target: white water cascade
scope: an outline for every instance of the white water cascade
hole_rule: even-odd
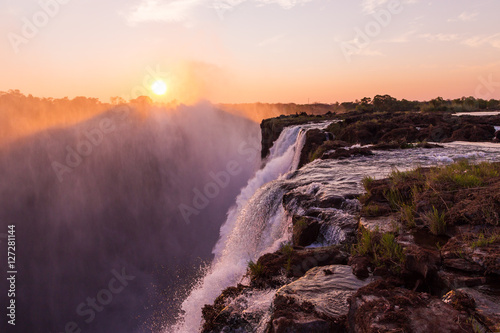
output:
[[[270,150],[270,154],[264,167],[260,169],[238,196],[236,200],[236,205],[229,210],[226,221],[221,228],[219,240],[214,249],[215,258],[212,265],[205,276],[200,280],[182,305],[183,315],[174,327],[168,328],[166,332],[190,333],[199,331],[201,322],[201,309],[206,304],[211,304],[223,289],[236,284],[241,281],[245,274],[250,260],[255,260],[263,254],[277,250],[283,241],[287,241],[290,236],[286,219],[282,205],[283,190],[278,181],[297,169],[302,148],[305,142],[305,134],[308,129],[326,127],[322,124],[307,124],[285,128]]]

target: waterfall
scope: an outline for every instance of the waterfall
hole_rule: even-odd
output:
[[[282,203],[282,197],[285,191],[281,186],[282,180],[286,179],[286,175],[297,169],[307,129],[324,127],[324,124],[308,124],[289,127],[284,129],[270,151],[270,155],[264,167],[260,170],[256,174],[241,191],[236,200],[236,205],[229,210],[226,221],[221,228],[219,240],[214,249],[215,259],[207,273],[198,283],[184,302],[182,308],[184,315],[173,328],[169,328],[168,332],[174,331],[180,333],[195,332],[199,330],[201,321],[201,310],[204,305],[212,303],[222,290],[241,281],[246,272],[249,261],[258,259],[262,254],[277,250],[282,242],[287,241],[290,237]]]

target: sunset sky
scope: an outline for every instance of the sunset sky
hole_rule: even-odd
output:
[[[390,94],[395,97],[409,99],[454,98],[464,96],[483,98],[500,98],[500,0],[465,1],[461,0],[419,1],[363,0],[354,1],[316,0],[87,0],[3,0],[0,4],[0,29],[2,36],[0,43],[0,92],[18,88],[22,93],[44,97],[87,96],[109,101],[111,96],[120,96],[126,99],[152,93],[150,89],[154,77],[163,79],[169,88],[164,99],[187,101],[205,98],[215,102],[289,102],[301,103],[347,101],[377,94]]]

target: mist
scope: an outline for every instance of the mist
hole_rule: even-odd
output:
[[[193,106],[182,105],[172,109],[150,106],[121,105],[101,111],[102,104],[97,103],[81,112],[72,109],[71,117],[57,109],[50,121],[19,133],[12,132],[13,119],[20,119],[19,115],[3,113],[3,120],[10,120],[10,127],[4,124],[0,152],[0,221],[1,233],[5,233],[8,225],[16,225],[17,283],[16,287],[17,329],[27,332],[65,332],[79,329],[83,332],[154,332],[173,321],[185,292],[213,257],[212,250],[219,236],[219,229],[240,190],[260,165],[260,135],[258,123],[218,110],[209,103],[199,103]],[[1,294],[1,307],[7,307],[7,297]],[[7,290],[7,280],[1,279],[0,288]],[[34,104],[33,115],[41,112]],[[2,251],[1,260],[6,260],[6,252]]]

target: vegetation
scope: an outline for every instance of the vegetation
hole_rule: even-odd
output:
[[[378,205],[374,205],[371,204],[363,206],[362,211],[363,215],[368,216],[379,216],[380,210],[379,206]]]
[[[251,278],[257,278],[262,277],[263,273],[264,273],[264,269],[263,265],[259,262],[256,263],[251,260],[248,263],[248,274],[249,274]]]
[[[414,228],[416,226],[415,219],[415,207],[414,205],[406,204],[402,204],[400,208],[400,219],[403,224],[410,228]]]
[[[492,244],[500,242],[500,233],[495,233],[487,237],[485,235],[482,231],[478,236],[476,240],[472,241],[471,246],[473,248],[478,248],[485,247]]]
[[[445,212],[439,212],[433,205],[432,210],[433,211],[428,212],[424,215],[424,219],[428,221],[429,225],[429,228],[432,234],[437,235],[442,235],[446,233],[446,229]]]
[[[383,266],[396,273],[400,272],[405,260],[404,251],[401,245],[397,242],[393,233],[381,233],[377,231],[374,232],[364,229],[360,236],[357,244],[352,247],[352,255],[368,256],[373,264],[378,267]]]
[[[298,228],[299,230],[307,227],[308,225],[306,217],[300,216],[298,217],[297,217],[294,223],[294,226]]]
[[[314,160],[322,157],[325,152],[338,148],[333,141],[326,141],[316,149],[309,154],[309,160],[310,162],[314,161]]]
[[[285,263],[285,268],[287,273],[291,271],[292,261],[293,246],[291,244],[287,243],[284,244],[283,243],[280,249],[280,250],[287,258],[286,265]]]
[[[339,104],[348,111],[353,110],[364,112],[383,112],[406,111],[442,112],[467,112],[489,110],[498,110],[500,106],[500,101],[493,99],[488,100],[478,99],[472,96],[459,98],[451,100],[446,100],[441,97],[438,97],[429,101],[419,102],[421,101],[409,101],[405,99],[399,100],[389,95],[376,95],[373,99],[369,97],[365,97],[352,103],[345,103]]]
[[[469,112],[487,110],[497,110],[500,104],[498,100],[490,99],[492,100],[477,99],[472,96],[449,100],[445,100],[441,97],[438,97],[428,102],[420,103],[420,110],[426,112],[432,112],[436,111],[447,112],[445,111],[454,112]]]
[[[370,185],[372,184],[375,179],[369,176],[365,176],[362,180],[362,183],[366,191],[368,192],[369,190]]]
[[[465,223],[499,225],[499,216],[497,202],[494,193],[498,187],[496,185],[500,176],[500,164],[485,162],[474,164],[467,160],[462,160],[444,167],[420,168],[409,171],[402,171],[394,170],[387,179],[378,181],[367,178],[362,180],[367,193],[361,199],[363,205],[362,212],[363,216],[378,216],[386,214],[388,209],[398,214],[400,220],[407,228],[413,228],[419,225],[426,225],[433,234],[440,235],[446,233],[447,225],[452,225],[456,223]],[[467,198],[467,202],[463,201]]]
[[[467,160],[463,160],[440,169],[433,169],[428,178],[430,185],[434,185],[447,184],[455,189],[462,188],[470,188],[482,186],[488,178],[499,176],[499,171],[490,163],[484,162],[476,165],[472,164]]]

